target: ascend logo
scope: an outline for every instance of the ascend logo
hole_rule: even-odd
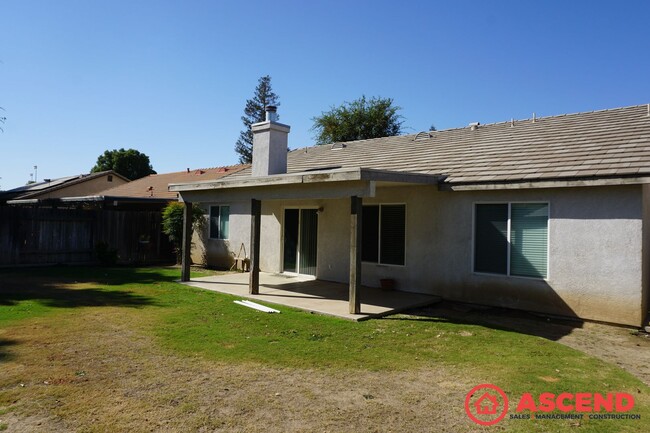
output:
[[[627,393],[609,393],[604,395],[597,393],[565,393],[556,394],[545,392],[535,396],[529,392],[521,395],[516,406],[515,413],[510,415],[510,419],[580,419],[584,417],[591,419],[639,419],[641,415],[625,414],[634,408],[634,397]],[[507,415],[509,404],[508,397],[502,389],[492,384],[481,384],[471,389],[467,394],[465,400],[465,410],[469,418],[477,424],[488,426],[499,422]],[[560,411],[554,415],[548,412]],[[577,412],[572,414],[567,412]]]
[[[466,395],[465,402],[465,410],[470,419],[478,424],[487,426],[495,424],[502,420],[505,416],[508,410],[508,399],[504,391],[496,385],[490,384],[482,384],[475,387]]]

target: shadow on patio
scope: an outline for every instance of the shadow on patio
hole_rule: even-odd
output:
[[[393,314],[400,311],[432,304],[441,300],[435,296],[398,291],[386,291],[374,288],[362,287],[360,295],[361,303],[361,314],[349,314],[348,285],[339,283],[316,280],[311,277],[299,276],[290,276],[260,272],[260,295],[250,295],[248,291],[249,273],[228,274],[198,278],[194,278],[185,284],[200,288],[242,297],[253,300],[291,307],[308,311],[356,321]]]

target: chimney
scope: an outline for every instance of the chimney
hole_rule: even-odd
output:
[[[287,157],[288,135],[291,127],[277,122],[277,109],[274,105],[265,107],[266,113],[266,121],[251,125],[253,136],[253,147],[252,176],[264,176],[278,174],[282,174],[287,172]]]

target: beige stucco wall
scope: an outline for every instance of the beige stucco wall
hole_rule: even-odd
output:
[[[226,269],[230,268],[243,242],[245,249],[247,258],[250,254],[250,201],[209,201],[200,203],[201,208],[204,210],[204,216],[206,220],[202,231],[198,233],[194,232],[191,258],[193,263],[202,264],[221,269]],[[209,208],[214,205],[226,205],[230,206],[230,216],[229,239],[209,239]]]
[[[406,266],[395,266],[366,263],[362,265],[363,285],[378,286],[380,278],[395,278],[399,290],[436,294],[448,299],[535,311],[631,325],[641,325],[647,301],[643,296],[642,237],[644,219],[644,195],[641,186],[596,187],[472,192],[440,192],[434,186],[377,188],[376,197],[364,199],[364,203],[405,203],[407,207]],[[472,272],[472,244],[473,206],[476,201],[542,201],[550,203],[549,240],[549,274],[546,280],[504,276],[478,275]],[[263,271],[282,272],[282,223],[284,209],[288,207],[324,208],[319,215],[317,278],[347,283],[349,270],[349,199],[309,200],[264,200],[262,205],[261,252],[260,266]],[[215,264],[224,257],[225,246],[236,252],[243,241],[250,254],[250,203],[231,203],[231,241],[206,240],[208,263]],[[649,227],[650,205],[646,201],[645,223]]]
[[[96,194],[108,189],[127,183],[127,181],[118,176],[112,175],[104,175],[72,185],[67,186],[50,192],[34,196],[34,198],[42,199],[68,197],[82,197]],[[108,182],[108,176],[111,176],[112,181]]]

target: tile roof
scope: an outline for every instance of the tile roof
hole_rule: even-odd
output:
[[[168,173],[150,175],[103,191],[96,195],[116,197],[161,198],[173,200],[177,199],[177,193],[168,191],[168,184],[175,183],[215,180],[242,170],[248,167],[248,165],[233,165],[235,166],[220,167],[199,169]]]
[[[357,167],[447,175],[446,183],[460,184],[613,177],[650,175],[650,120],[648,105],[630,107],[481,125],[474,129],[469,127],[400,136],[348,142],[343,144],[316,146],[294,150],[288,154],[288,172],[293,173],[316,169],[339,167],[346,168]],[[250,175],[250,168],[235,173],[233,177]]]

